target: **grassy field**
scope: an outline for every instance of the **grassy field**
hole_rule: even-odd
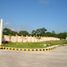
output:
[[[43,48],[54,45],[60,45],[67,44],[67,41],[65,40],[62,40],[58,41],[50,41],[42,42],[30,43],[12,43],[4,44],[2,45],[6,47],[10,47],[23,48]]]

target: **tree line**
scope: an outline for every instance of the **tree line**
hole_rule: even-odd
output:
[[[66,39],[67,35],[67,32],[57,33],[54,32],[56,31],[48,32],[46,28],[39,28],[35,30],[31,30],[33,31],[30,33],[28,31],[24,30],[18,31],[20,32],[14,31],[13,30],[8,28],[4,28],[3,31],[3,35],[7,35],[14,36],[19,35],[20,36],[24,35],[22,36],[31,36],[44,37],[42,36],[49,37],[56,37],[62,39]]]

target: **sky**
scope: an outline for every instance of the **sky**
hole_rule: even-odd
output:
[[[45,28],[49,31],[62,32],[67,32],[67,0],[0,0],[0,19],[1,17],[4,21],[4,27],[7,27],[13,29],[11,30],[21,31],[19,30],[24,30],[31,31],[35,29],[44,27]]]

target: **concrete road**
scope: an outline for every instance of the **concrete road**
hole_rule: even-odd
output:
[[[67,46],[63,46],[59,47],[51,51],[41,52],[22,52],[12,51],[0,50],[0,67],[67,67]]]

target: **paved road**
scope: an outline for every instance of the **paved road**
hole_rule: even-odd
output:
[[[12,51],[0,50],[0,67],[67,67],[67,46],[62,46],[60,47],[59,47],[49,52],[50,51],[46,52],[22,52]]]

